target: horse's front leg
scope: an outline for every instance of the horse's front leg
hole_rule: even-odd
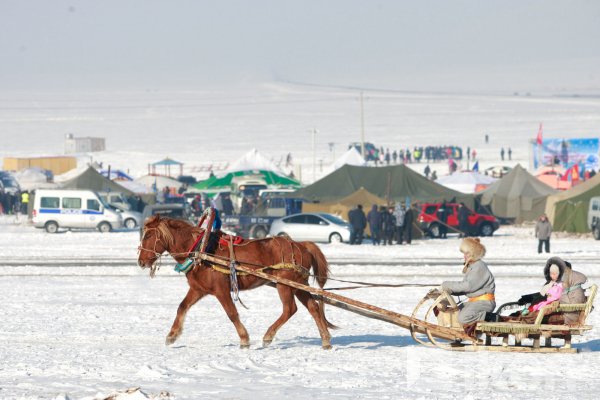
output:
[[[207,294],[191,287],[183,300],[180,304],[177,311],[177,315],[174,321],[170,331],[166,339],[166,346],[174,343],[182,333],[184,320],[188,310],[192,306],[199,300]]]
[[[238,312],[236,307],[230,295],[229,291],[225,291],[222,293],[215,294],[215,295],[227,314],[232,323],[233,323],[240,338],[240,348],[249,348],[250,344],[249,336],[247,331],[245,327],[240,320]]]
[[[276,286],[283,308],[281,316],[269,327],[263,338],[263,346],[267,346],[271,344],[277,332],[281,327],[285,323],[297,312],[297,308],[294,297],[294,290],[287,286],[278,283]]]

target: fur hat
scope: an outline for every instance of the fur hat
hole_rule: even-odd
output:
[[[461,243],[459,248],[462,253],[468,256],[467,260],[469,264],[473,262],[477,261],[481,259],[485,256],[486,250],[484,246],[480,242],[480,238],[474,238],[468,237],[463,239]]]

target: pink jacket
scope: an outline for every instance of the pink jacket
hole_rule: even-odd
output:
[[[531,307],[531,311],[539,311],[542,307],[560,299],[563,291],[563,287],[562,283],[558,283],[553,286],[548,290],[547,294],[547,298],[546,300],[536,304]]]

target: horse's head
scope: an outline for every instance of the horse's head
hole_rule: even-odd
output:
[[[145,222],[140,244],[138,248],[139,253],[138,260],[138,264],[142,269],[147,268],[151,268],[151,276],[156,271],[155,262],[165,251],[169,251],[173,245],[174,239],[168,225],[168,219],[162,218],[162,220],[158,214],[151,217]]]

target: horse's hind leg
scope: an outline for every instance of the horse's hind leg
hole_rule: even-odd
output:
[[[322,345],[323,349],[331,349],[331,336],[328,329],[327,324],[319,308],[319,304],[314,300],[310,294],[304,291],[299,290],[296,292],[296,296],[308,310],[311,315],[315,321],[319,331],[322,341]]]
[[[238,312],[236,307],[232,300],[229,292],[228,291],[221,294],[215,294],[215,295],[227,314],[232,323],[233,323],[240,338],[240,348],[249,348],[250,344],[249,336],[247,331],[245,327],[240,320]]]
[[[190,288],[187,294],[183,300],[180,304],[177,311],[177,315],[174,321],[170,331],[166,339],[166,346],[174,343],[182,333],[184,320],[188,310],[192,306],[206,294],[202,292],[191,288]]]
[[[283,307],[283,310],[281,315],[268,329],[263,338],[263,345],[267,346],[271,343],[277,332],[285,322],[286,322],[294,315],[297,310],[297,308],[294,297],[294,290],[287,286],[280,284],[276,285]]]

